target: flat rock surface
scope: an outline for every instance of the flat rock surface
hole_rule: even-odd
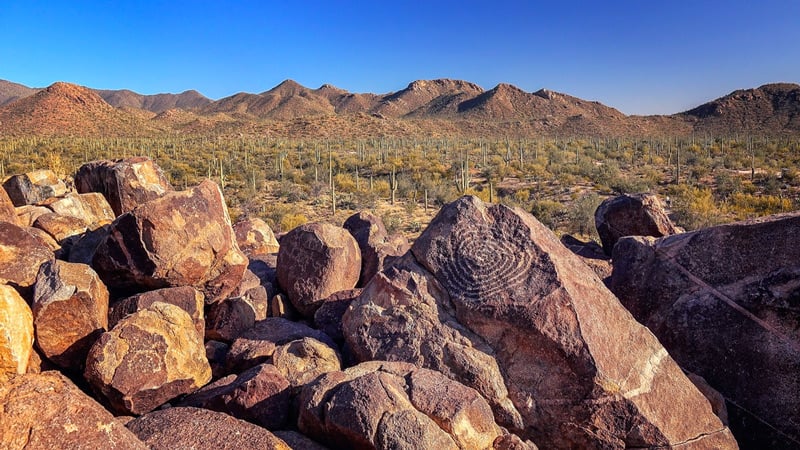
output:
[[[40,266],[45,262],[54,259],[54,255],[50,248],[34,237],[23,228],[7,222],[0,222],[0,261],[0,283],[8,283],[24,288],[34,285]]]

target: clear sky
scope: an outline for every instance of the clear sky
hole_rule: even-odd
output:
[[[677,113],[735,90],[773,82],[800,82],[800,0],[658,1],[639,0],[551,1],[336,1],[192,1],[174,0],[64,1],[0,0],[0,78],[34,87],[44,87],[56,81],[68,81],[95,88],[130,89],[145,94],[195,89],[214,100],[239,92],[264,92],[288,77],[314,89],[326,82],[353,92],[384,93],[399,90],[416,79],[450,78],[470,80],[488,89],[503,81],[529,91],[545,88],[601,102],[629,114]]]

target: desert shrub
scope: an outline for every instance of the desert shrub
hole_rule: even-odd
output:
[[[789,199],[771,195],[765,195],[757,196],[752,194],[740,193],[735,193],[729,197],[728,206],[737,219],[741,219],[764,215],[774,214],[793,210],[793,202]]]
[[[602,201],[596,193],[592,192],[581,195],[568,209],[566,226],[569,233],[576,234],[582,236],[588,236],[599,241],[595,227],[594,216],[595,211]]]
[[[532,206],[531,212],[536,218],[550,229],[555,230],[563,220],[566,212],[565,207],[561,203],[545,199],[536,201],[535,201]]]
[[[683,227],[688,230],[692,230],[706,227],[718,224],[725,221],[724,215],[715,202],[710,189],[692,187],[685,185],[679,185],[670,187],[669,193],[671,200],[671,208],[673,215],[673,219],[677,225]]]

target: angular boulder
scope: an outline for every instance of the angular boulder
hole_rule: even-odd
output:
[[[5,383],[0,383],[0,448],[11,450],[96,449],[121,450],[149,450],[148,446],[127,429],[97,402],[85,394],[66,377],[55,370],[38,374],[28,374],[18,376]]]
[[[46,207],[31,205],[23,205],[25,206],[16,207],[15,210],[17,217],[17,222],[19,226],[26,227],[31,227],[39,216],[53,212],[53,211]]]
[[[44,169],[11,176],[3,183],[3,187],[11,200],[15,206],[19,206],[36,204],[45,200],[51,197],[57,197],[66,194],[67,190],[66,185],[50,170]]]
[[[34,332],[33,327],[33,316],[28,305],[13,287],[0,283],[0,386],[8,377],[26,372],[29,361],[33,353]]]
[[[192,287],[184,286],[185,287],[166,288],[154,290],[117,300],[109,306],[108,321],[109,329],[114,327],[120,320],[129,315],[146,308],[157,302],[168,303],[179,307],[190,315],[198,332],[202,335],[205,329],[204,306],[204,297],[202,293]]]
[[[360,361],[376,359],[409,361],[438,371],[479,391],[492,404],[498,423],[546,448],[654,447],[693,444],[736,448],[736,444],[704,398],[649,331],[634,320],[594,273],[559,242],[552,232],[525,211],[484,203],[475,197],[464,197],[444,207],[414,244],[410,252],[370,282],[344,316],[343,327],[348,344]]]
[[[109,293],[97,274],[87,265],[56,260],[44,263],[41,267],[34,286],[32,310],[33,314],[36,344],[42,354],[59,367],[81,371],[89,349],[94,342],[108,327],[108,313]]]
[[[0,187],[0,221],[9,222],[15,225],[20,225],[15,207],[15,206],[4,189]]]
[[[246,330],[252,328],[256,321],[256,312],[251,304],[242,297],[234,297],[209,305],[206,322],[205,333],[206,339],[218,340],[223,342],[230,343]]]
[[[180,395],[191,393],[211,380],[211,369],[206,357],[202,336],[196,331],[193,320],[186,311],[174,305],[156,302],[148,308],[125,317],[110,331],[103,334],[90,349],[86,363],[85,377],[95,391],[106,399],[113,410],[121,414],[143,414]]]
[[[344,339],[342,328],[342,317],[350,305],[361,293],[362,289],[354,289],[352,290],[342,291],[335,293],[323,300],[321,305],[314,315],[314,326],[324,332],[338,343],[342,343]]]
[[[93,265],[109,287],[113,289],[140,291],[168,287],[191,286],[203,291],[207,304],[221,301],[234,291],[242,279],[248,260],[236,245],[227,210],[221,191],[215,183],[207,180],[190,190],[170,193],[142,205],[116,219],[110,227],[110,234],[98,247],[93,259]]]
[[[285,443],[266,429],[219,412],[189,407],[174,407],[149,413],[127,423],[126,427],[154,450],[194,449],[201,450],[292,450]]]
[[[714,227],[659,239],[636,237],[622,238],[615,248],[611,288],[638,320],[651,329],[679,364],[686,370],[701,376],[726,399],[731,430],[744,448],[794,448],[800,445],[800,320],[800,249],[793,240],[800,232],[800,212]]]
[[[153,161],[146,157],[134,157],[110,161],[106,160],[89,162],[80,167],[74,177],[76,190],[80,193],[98,192],[104,195],[114,212],[117,216],[130,211],[142,204],[160,197],[173,189],[163,172]]]
[[[675,227],[667,215],[663,205],[656,195],[652,194],[640,193],[642,194],[626,194],[606,199],[600,204],[595,212],[595,225],[602,243],[603,250],[610,256],[613,248],[617,241],[624,236],[647,236],[660,237],[678,233],[680,230]]]
[[[261,219],[248,217],[236,221],[233,225],[233,227],[239,248],[248,256],[277,253],[279,250],[279,244],[273,232],[267,223]]]
[[[83,194],[69,193],[62,197],[51,198],[41,203],[40,206],[45,206],[54,212],[62,216],[69,216],[81,219],[88,228],[93,230],[103,225],[110,224],[116,217],[113,211],[105,198],[99,193],[89,193]]]
[[[41,242],[23,228],[7,222],[0,222],[0,272],[0,283],[7,283],[22,288],[28,288],[34,284],[40,267],[43,263],[54,259],[54,255],[50,248]]]
[[[282,239],[277,261],[277,277],[279,285],[288,295],[291,302],[300,313],[311,318],[322,300],[335,292],[354,288],[358,281],[361,265],[361,257],[357,242],[346,229],[323,223],[313,223],[299,226],[288,233]]]
[[[305,337],[276,347],[272,357],[272,363],[289,382],[294,387],[302,386],[325,373],[341,370],[341,359],[337,351],[325,343],[309,337]]]
[[[331,372],[320,377],[303,388],[300,400],[300,414],[297,427],[309,437],[336,448],[391,448],[482,449],[491,448],[502,432],[495,422],[489,404],[476,391],[450,379],[437,372],[404,363],[375,361],[361,364],[341,372]]]
[[[409,250],[409,244],[402,236],[390,238],[383,222],[379,216],[367,211],[362,211],[348,218],[342,226],[349,231],[357,241],[360,250],[362,262],[360,278],[357,286],[362,287],[378,272],[383,270],[387,266],[396,258],[402,255]]]
[[[32,226],[48,233],[57,243],[62,244],[70,237],[78,236],[86,232],[88,228],[83,219],[71,216],[65,216],[55,213],[48,213],[38,217]]]

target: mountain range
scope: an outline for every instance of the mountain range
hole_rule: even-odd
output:
[[[400,91],[383,94],[354,93],[326,84],[312,90],[289,79],[263,93],[240,93],[214,101],[193,90],[175,94],[144,95],[128,90],[98,90],[61,82],[40,89],[0,80],[0,135],[91,136],[156,135],[162,133],[204,134],[247,133],[269,133],[275,136],[310,137],[354,137],[374,135],[544,136],[623,136],[755,133],[773,135],[800,134],[800,85],[789,83],[768,84],[754,89],[739,90],[685,112],[670,115],[628,116],[609,106],[544,89],[529,93],[509,84],[500,84],[488,90],[468,81],[437,79],[414,81]]]

